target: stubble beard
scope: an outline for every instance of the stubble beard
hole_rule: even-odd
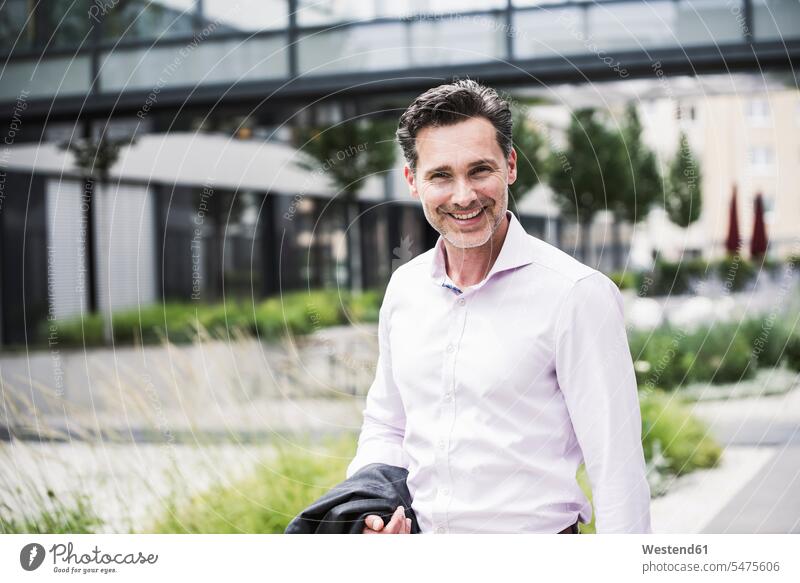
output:
[[[461,236],[461,233],[448,230],[446,225],[448,218],[443,216],[440,223],[433,219],[441,216],[432,217],[427,206],[423,203],[423,212],[429,224],[447,240],[453,246],[460,249],[467,249],[480,247],[488,243],[500,225],[506,214],[507,205],[495,216],[491,228],[484,232],[485,237],[474,240],[470,240]],[[508,185],[506,185],[505,201],[508,201]],[[485,220],[489,220],[489,214],[484,209]]]

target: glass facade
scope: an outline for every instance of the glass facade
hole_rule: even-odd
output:
[[[666,0],[661,2],[633,3],[598,5],[587,12],[587,25],[591,35],[591,41],[601,50],[611,51],[622,49],[636,49],[642,47],[667,46],[674,41],[675,2]]]
[[[753,21],[754,35],[757,40],[782,40],[800,35],[800,3],[792,0],[753,0]]]
[[[689,2],[680,2],[676,4],[677,16],[672,27],[679,42],[683,45],[714,45],[741,41],[745,35],[744,17],[734,8],[738,8],[739,3],[732,3],[728,0],[693,0]]]
[[[103,91],[136,90],[160,91],[177,87],[193,87],[200,84],[229,83],[258,79],[284,78],[288,73],[286,55],[286,40],[283,35],[273,37],[258,37],[243,41],[236,39],[207,42],[177,48],[173,46],[117,49],[102,53],[100,71],[100,86]]]
[[[703,46],[710,46],[743,41],[745,34],[743,1],[732,3],[728,0],[654,0],[647,2],[603,2],[563,5],[553,2],[517,2],[517,5],[534,6],[538,8],[515,13],[514,21],[514,35],[515,56],[520,58],[553,57],[591,53],[602,55],[607,52],[656,48]]]
[[[280,285],[284,289],[301,289],[305,287],[347,287],[349,283],[348,256],[347,210],[344,202],[338,200],[317,198],[309,196],[296,197],[276,196],[272,201],[274,205],[273,222],[273,260],[279,262]]]
[[[405,42],[407,29],[403,23],[390,23],[386,24],[374,24],[331,30],[300,36],[298,47],[298,60],[300,72],[304,74],[329,74],[354,71],[372,71],[401,69],[409,66],[411,59],[410,43]]]
[[[0,85],[0,101],[11,101],[16,100],[23,90],[28,92],[28,97],[60,97],[85,94],[91,83],[91,58],[87,53],[72,57],[51,57],[40,61],[33,59],[25,59],[10,62],[3,73]]]
[[[429,17],[439,15],[448,15],[474,11],[503,10],[506,6],[506,0],[367,0],[356,2],[348,0],[299,0],[297,18],[300,26],[323,26],[350,21],[362,21],[383,18],[400,18]]]
[[[28,86],[33,97],[84,94],[91,85],[93,92],[181,88],[246,81],[267,81],[347,73],[362,73],[483,63],[491,64],[517,59],[573,57],[624,51],[701,47],[717,51],[719,46],[750,40],[777,41],[800,37],[800,5],[794,0],[679,0],[568,2],[557,0],[515,0],[510,4],[505,0],[382,1],[297,0],[297,13],[290,18],[288,0],[135,0],[106,5],[86,0],[55,0],[44,8],[24,0],[7,0],[0,9],[0,50],[20,56],[7,65],[0,88],[0,99],[10,100],[16,85]],[[37,56],[45,49],[51,53],[40,61]]]
[[[202,6],[204,24],[207,26],[214,25],[219,32],[254,31],[282,29],[289,25],[288,4],[287,0],[203,0]]]
[[[28,0],[6,0],[0,11],[0,50],[6,52],[24,50],[34,46],[35,38],[34,39],[35,28],[29,16],[28,5]]]
[[[575,54],[585,49],[580,36],[585,32],[584,11],[578,7],[569,7],[556,10],[533,10],[518,13],[515,18],[515,27],[519,32],[514,35],[514,53],[517,58],[549,58],[558,57],[564,54]]]
[[[178,36],[188,36],[193,32],[196,22],[196,0],[159,0],[155,1],[139,0],[131,2],[118,2],[102,18],[102,37],[105,42],[147,41]]]
[[[41,20],[46,30],[53,35],[46,40],[55,48],[71,48],[89,45],[92,20],[87,15],[92,4],[91,0],[54,0],[47,3],[47,10],[42,16]]]
[[[157,250],[157,264],[163,265],[163,300],[190,300],[214,301],[226,297],[262,297],[264,288],[263,229],[269,226],[260,213],[263,208],[264,194],[250,191],[234,191],[207,187],[159,186],[157,199],[158,229],[161,235]]]
[[[2,343],[23,345],[40,334],[42,322],[46,320],[48,309],[48,284],[47,219],[45,181],[43,177],[3,171],[0,176],[4,196],[0,216],[0,296]]]

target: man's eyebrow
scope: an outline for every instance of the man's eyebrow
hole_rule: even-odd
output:
[[[491,159],[480,159],[469,163],[468,167],[471,168],[481,165],[488,165],[495,168],[496,164],[495,161]],[[440,172],[451,171],[452,169],[451,165],[444,164],[432,169],[426,171],[424,176],[428,176],[434,173]]]
[[[429,176],[435,173],[449,171],[451,170],[451,166],[447,165],[441,165],[435,168],[431,169],[430,169],[425,172],[425,176]]]
[[[478,160],[470,163],[468,167],[473,167],[481,165],[488,165],[493,167],[497,164],[496,163],[493,159],[480,159]]]

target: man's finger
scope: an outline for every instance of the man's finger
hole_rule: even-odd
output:
[[[401,533],[403,531],[405,523],[405,517],[404,508],[400,505],[396,510],[391,519],[389,523],[385,526],[384,532],[388,533],[397,534]]]
[[[367,528],[378,532],[382,530],[384,526],[383,520],[379,516],[375,515],[370,515],[366,517],[365,522]]]
[[[411,530],[412,524],[411,518],[406,518],[405,522],[406,524],[406,534],[411,534]]]

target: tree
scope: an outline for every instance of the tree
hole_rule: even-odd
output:
[[[615,197],[615,204],[613,210],[617,218],[635,223],[646,218],[652,204],[657,200],[658,194],[662,188],[662,181],[654,152],[642,141],[642,126],[635,106],[632,102],[626,109],[625,122],[621,130],[623,142],[622,152],[624,156],[623,165],[625,180],[621,183],[618,197]]]
[[[624,179],[621,150],[622,142],[619,132],[609,129],[597,111],[590,108],[575,111],[566,136],[566,149],[562,152],[555,152],[551,158],[549,183],[554,192],[557,203],[565,215],[574,217],[580,228],[580,241],[582,260],[589,261],[588,229],[596,213],[601,210],[617,207],[618,186]]]
[[[105,131],[97,138],[91,136],[60,143],[58,148],[73,153],[75,166],[83,176],[83,196],[81,211],[87,226],[85,246],[87,256],[86,260],[90,267],[87,271],[88,306],[91,312],[95,312],[98,306],[97,289],[95,279],[94,234],[95,228],[95,201],[97,186],[104,188],[108,182],[110,171],[119,159],[120,151],[123,145],[133,146],[136,138],[110,138]],[[104,318],[104,335],[107,340],[111,338],[112,332],[110,315]]]
[[[662,181],[653,151],[642,141],[642,127],[635,104],[631,103],[626,107],[625,120],[620,132],[622,143],[618,151],[622,158],[619,162],[623,178],[614,194],[612,208],[614,219],[613,227],[614,245],[614,260],[615,270],[622,267],[622,259],[620,251],[619,221],[638,222],[646,218],[651,206],[655,202],[662,187]]]
[[[510,188],[513,199],[517,203],[547,175],[548,156],[545,138],[522,108],[514,108],[512,112],[513,120],[513,145],[517,152],[517,178]]]
[[[699,218],[701,210],[701,173],[699,164],[694,157],[685,134],[681,133],[677,152],[670,166],[665,197],[665,208],[670,220],[681,227],[687,227]]]
[[[358,223],[358,193],[370,176],[387,171],[393,166],[396,154],[394,140],[395,122],[362,118],[343,122],[333,126],[321,128],[309,127],[297,129],[295,135],[296,146],[309,157],[309,161],[301,160],[298,165],[308,170],[322,172],[328,176],[337,188],[346,210],[347,222],[349,226],[347,241],[351,285],[356,291],[362,288],[360,231]]]

